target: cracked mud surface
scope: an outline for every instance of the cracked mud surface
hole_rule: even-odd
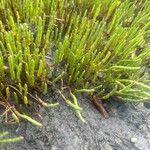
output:
[[[80,105],[83,109],[82,113],[87,123],[83,123],[75,116],[75,112],[68,106],[65,103],[57,94],[52,94],[55,96],[48,96],[47,99],[53,99],[57,100],[60,104],[57,108],[47,109],[41,108],[37,110],[41,117],[36,117],[44,126],[41,128],[36,127],[29,123],[24,121],[20,125],[2,126],[1,124],[1,131],[9,131],[13,135],[22,135],[24,138],[24,140],[18,143],[13,144],[9,144],[1,146],[1,149],[8,150],[148,150],[150,146],[150,107],[149,103],[140,103],[136,104],[119,102],[113,100],[105,103],[106,108],[110,115],[109,119],[104,119],[97,110],[87,96],[79,96],[78,98]]]

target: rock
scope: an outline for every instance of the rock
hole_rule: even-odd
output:
[[[40,108],[40,110],[37,108],[38,112],[42,117],[38,117],[33,116],[34,119],[39,120],[43,124],[43,128],[39,128],[34,126],[28,122],[22,121],[19,127],[17,126],[5,126],[0,124],[1,131],[9,131],[12,136],[22,135],[25,140],[14,144],[9,144],[2,146],[7,150],[56,150],[96,150],[103,149],[101,150],[124,149],[135,149],[135,146],[138,146],[138,150],[148,150],[150,146],[150,138],[147,138],[146,134],[150,133],[149,123],[150,117],[150,113],[149,109],[145,108],[144,105],[139,105],[134,107],[130,107],[132,104],[119,102],[114,100],[106,102],[106,107],[110,115],[108,119],[103,118],[88,97],[83,96],[79,95],[78,98],[79,105],[83,108],[83,111],[81,112],[87,123],[83,123],[77,118],[74,110],[68,106],[60,96],[55,94],[52,92],[44,99],[50,99],[57,100],[60,104],[58,107],[49,109]],[[110,111],[112,106],[115,111]],[[141,127],[144,123],[144,128],[139,128],[140,125]],[[26,112],[30,112],[33,114],[31,110]],[[132,135],[138,135],[135,137]],[[18,129],[16,133],[17,127]]]
[[[137,144],[138,140],[136,137],[132,137],[131,140],[131,142],[135,144],[136,142]]]

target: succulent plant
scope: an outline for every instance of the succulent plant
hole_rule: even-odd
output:
[[[146,71],[150,56],[149,42],[150,24],[150,4],[149,0],[145,0],[141,1],[137,0],[134,1],[130,0],[120,1],[122,0],[81,0],[33,0],[26,0],[22,1],[18,0],[1,0],[0,3],[0,87],[0,103],[5,109],[9,107],[13,117],[16,121],[20,118],[26,119],[35,124],[41,126],[41,124],[26,115],[20,113],[16,106],[20,105],[29,105],[32,100],[35,100],[42,105],[48,107],[56,106],[58,104],[48,104],[35,96],[35,91],[45,94],[47,93],[49,84],[53,86],[59,85],[62,80],[70,93],[71,99],[64,97],[63,90],[58,89],[59,93],[68,104],[75,109],[79,117],[84,121],[80,113],[81,109],[78,105],[76,93],[86,92],[99,97],[103,100],[111,99],[111,96],[121,100],[138,102],[150,100],[150,80],[145,78]],[[49,56],[49,53],[54,54]]]

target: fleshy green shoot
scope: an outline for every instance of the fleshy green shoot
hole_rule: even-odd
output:
[[[0,144],[12,143],[17,142],[23,140],[23,137],[21,136],[13,138],[4,138],[10,134],[7,132],[2,132],[4,133],[0,133]]]

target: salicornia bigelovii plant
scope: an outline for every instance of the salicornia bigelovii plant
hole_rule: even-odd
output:
[[[150,25],[150,0],[102,0],[22,0],[0,0],[0,104],[6,108],[9,108],[13,118],[17,121],[21,118],[25,119],[37,125],[41,126],[41,124],[16,109],[19,104],[24,105],[30,105],[31,100],[35,100],[42,105],[50,107],[58,104],[49,104],[43,101],[37,96],[36,92],[40,92],[44,94],[48,93],[48,84],[56,87],[62,80],[70,93],[72,101],[64,96],[62,88],[58,90],[63,99],[72,107],[76,110],[77,115],[84,121],[80,113],[81,109],[78,104],[76,93],[86,92],[98,96],[102,99],[109,99],[115,97],[122,100],[131,101],[142,101],[150,99],[150,80],[144,76],[148,73],[147,68],[150,57],[150,45],[149,41]]]

